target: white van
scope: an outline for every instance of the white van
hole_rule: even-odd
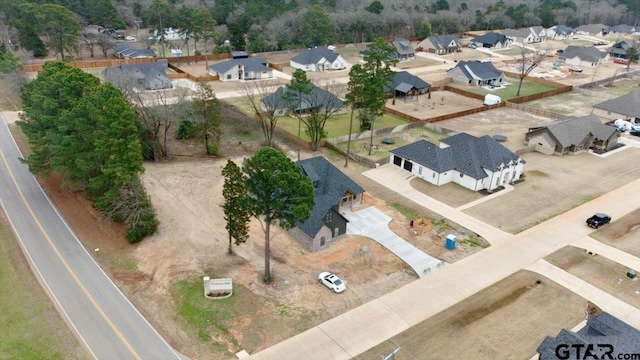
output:
[[[484,105],[493,105],[501,103],[501,100],[500,96],[495,95],[491,94],[486,94],[484,100]]]

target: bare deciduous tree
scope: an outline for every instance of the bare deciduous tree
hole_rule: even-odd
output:
[[[535,68],[539,66],[541,62],[545,59],[547,49],[529,49],[522,45],[519,49],[520,49],[519,72],[519,81],[518,90],[516,96],[520,96],[521,87],[524,80]]]
[[[268,97],[273,94],[277,91],[279,84],[267,81],[252,81],[250,82],[241,82],[239,90],[243,103],[251,109],[263,132],[264,138],[267,146],[273,146],[273,135],[279,119],[285,114],[286,110],[287,104],[284,98],[275,96]],[[261,101],[267,97],[273,101]]]

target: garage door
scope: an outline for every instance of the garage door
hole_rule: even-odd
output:
[[[402,158],[395,155],[394,156],[393,163],[397,166],[401,166],[402,162]]]
[[[410,171],[410,172],[412,171],[412,167],[413,163],[409,161],[405,161],[404,164],[404,169]]]

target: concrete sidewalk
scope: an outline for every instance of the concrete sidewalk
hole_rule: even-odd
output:
[[[481,236],[486,240],[493,245],[512,238],[513,235],[489,225],[459,210],[430,197],[412,187],[409,182],[411,174],[399,167],[392,164],[386,164],[378,168],[366,171],[362,174],[383,185],[395,192],[419,204]],[[499,196],[499,191],[496,196]]]
[[[344,215],[349,221],[347,228],[347,234],[353,234],[365,236],[377,242],[388,249],[411,267],[419,277],[424,277],[432,272],[445,266],[444,262],[426,254],[394,233],[388,226],[392,219],[388,216],[373,206],[368,207],[352,213],[349,209],[344,210]]]
[[[313,359],[349,359],[417,324],[524,268],[528,267],[561,248],[590,234],[593,230],[584,224],[584,219],[603,208],[611,209],[610,214],[615,220],[640,207],[640,197],[630,198],[629,194],[640,188],[640,179],[632,182],[516,235],[509,235],[509,241],[500,241],[482,251],[450,265],[428,276],[415,281],[381,297],[251,356],[250,359],[277,359],[282,360]],[[633,313],[629,312],[629,305],[613,297],[592,289],[584,291],[590,301],[613,314],[621,314],[621,319],[631,319],[630,324],[640,329],[640,322],[633,320],[633,315],[640,313],[635,308]],[[409,197],[430,209],[435,203],[426,197]],[[391,173],[391,178],[384,179],[386,184],[404,183]],[[532,268],[543,272],[542,264]],[[488,228],[489,241],[494,231]],[[410,196],[415,196],[412,192],[404,192]]]
[[[607,312],[630,325],[640,330],[640,310],[629,304],[569,273],[551,264],[544,260],[540,260],[535,263],[525,268],[543,275],[580,296],[594,303],[604,311]]]

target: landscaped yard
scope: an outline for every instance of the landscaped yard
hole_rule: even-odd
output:
[[[490,93],[500,96],[504,100],[509,100],[517,97],[516,94],[518,90],[519,80],[520,79],[510,78],[507,81],[506,88],[502,89],[490,90],[478,87],[464,86],[457,84],[449,84],[452,85],[471,92],[483,95]],[[544,92],[555,89],[553,86],[534,82],[531,82],[524,80],[521,87],[520,96],[525,96]]]
[[[351,111],[348,107],[345,112],[341,113],[335,115],[326,122],[324,129],[329,138],[342,136],[349,134],[349,128]],[[385,114],[375,119],[374,129],[391,127],[408,123],[407,121],[398,117],[389,114]],[[290,116],[282,116],[277,123],[277,127],[297,136],[298,132],[298,119]],[[223,100],[229,104],[234,106],[241,111],[251,117],[253,117],[253,113],[249,106],[240,98],[231,98]],[[359,127],[359,121],[355,112],[353,122],[353,132],[360,132]],[[301,132],[301,138],[305,141],[310,141],[309,137],[305,132],[305,125],[302,123]]]
[[[513,46],[511,47],[503,49],[495,50],[493,51],[496,53],[501,54],[507,56],[521,56],[522,54],[522,48],[518,46]],[[525,48],[525,53],[528,54],[534,51]]]

